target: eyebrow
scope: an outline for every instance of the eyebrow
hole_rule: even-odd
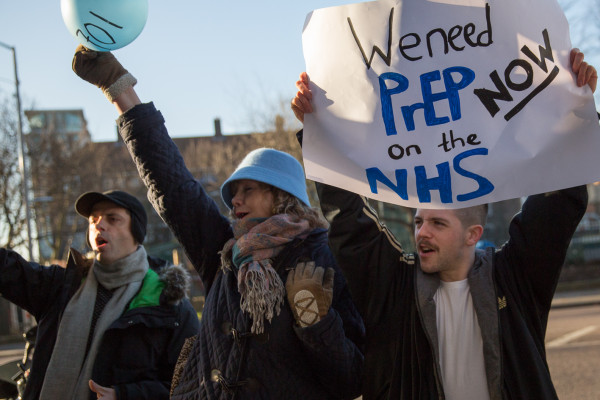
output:
[[[89,217],[96,217],[102,214],[103,214],[107,217],[113,217],[117,216],[119,217],[123,215],[116,211],[110,211],[106,213],[102,212],[96,214],[93,212],[91,213]]]
[[[416,220],[427,221],[432,221],[443,222],[448,223],[449,221],[450,220],[442,217],[435,217],[425,218],[421,216],[415,216],[414,218],[415,222]]]

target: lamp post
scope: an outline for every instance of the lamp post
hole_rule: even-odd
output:
[[[17,70],[16,54],[16,50],[14,46],[10,46],[4,43],[0,42],[0,46],[12,51],[13,58],[14,74],[15,79],[18,122],[18,151],[19,165],[21,174],[22,186],[22,190],[25,202],[27,236],[28,245],[29,259],[33,261],[33,250],[31,228],[31,218],[29,201],[27,179],[27,174],[25,158],[25,145],[23,136],[22,125],[21,107],[19,87],[19,82]]]

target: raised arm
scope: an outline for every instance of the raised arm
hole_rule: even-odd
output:
[[[515,266],[511,272],[515,282],[514,287],[526,287],[528,298],[537,303],[530,309],[549,310],[554,292],[570,241],[579,222],[585,213],[587,202],[587,191],[585,185],[549,193],[530,196],[524,204],[521,211],[512,221],[509,228],[510,238],[496,257],[504,257],[508,261],[504,264]],[[596,88],[598,77],[595,68],[584,61],[584,54],[574,47],[570,54],[571,67],[576,76],[576,85],[580,87],[588,84],[593,92]]]
[[[74,56],[72,66],[75,73],[83,79],[99,87],[121,114],[117,121],[119,130],[137,168],[141,178],[148,189],[148,197],[154,208],[171,229],[200,275],[208,291],[220,264],[220,257],[218,253],[227,239],[232,235],[228,220],[220,214],[218,207],[187,168],[178,148],[169,136],[162,116],[152,103],[142,104],[133,87],[137,81],[131,75],[110,52],[96,52],[79,45]]]
[[[510,286],[517,290],[524,290],[523,297],[534,303],[527,309],[538,310],[543,316],[543,312],[549,310],[561,269],[572,237],[578,224],[585,212],[587,203],[587,190],[585,186],[579,186],[554,192],[530,196],[523,205],[521,212],[514,217],[509,228],[509,239],[496,256],[505,260],[497,265],[509,265],[511,270],[507,271],[514,281]]]
[[[14,251],[0,247],[0,295],[12,303],[22,308],[31,314],[37,319],[43,318],[48,309],[54,304],[65,281],[66,269],[56,265],[50,266],[44,266],[26,260]]]

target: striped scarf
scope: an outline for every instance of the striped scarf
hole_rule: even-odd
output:
[[[266,219],[235,220],[233,224],[234,237],[227,242],[220,253],[224,269],[231,269],[232,264],[237,270],[238,291],[241,295],[240,306],[241,310],[249,314],[252,320],[251,333],[256,334],[264,333],[264,320],[271,322],[274,315],[279,315],[285,294],[285,287],[279,276],[272,266],[272,261],[285,247],[289,243],[296,238],[306,239],[311,230],[308,221],[285,214],[279,214]]]

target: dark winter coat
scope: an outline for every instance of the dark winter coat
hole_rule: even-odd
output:
[[[149,259],[151,267],[138,294],[132,299],[128,308],[104,333],[93,368],[92,379],[102,386],[112,387],[116,390],[118,399],[168,399],[170,383],[177,358],[185,340],[199,332],[199,322],[195,311],[184,295],[189,277],[183,268],[156,264],[156,259]],[[14,251],[0,249],[0,294],[8,300],[32,314],[38,323],[37,335],[31,371],[24,398],[33,400],[39,398],[46,370],[52,354],[62,314],[71,297],[75,294],[89,270],[89,265],[84,267],[72,249],[66,269],[56,265],[44,266],[27,261]],[[90,399],[95,399],[96,395],[90,391]],[[69,362],[67,355],[64,362]]]
[[[319,266],[336,268],[333,303],[327,317],[311,327],[301,329],[296,326],[287,301],[283,306],[280,315],[275,316],[262,335],[252,335],[250,331],[251,321],[240,309],[240,296],[235,272],[221,269],[219,252],[232,234],[229,220],[221,215],[217,206],[187,169],[177,148],[168,135],[161,115],[151,103],[137,106],[123,114],[117,122],[122,136],[149,191],[148,196],[156,210],[170,227],[184,248],[199,274],[206,289],[206,298],[200,333],[191,347],[188,359],[174,389],[174,399],[320,399],[354,398],[359,395],[363,358],[358,346],[363,339],[364,327],[351,299],[344,279],[327,245],[326,231],[316,229],[306,240],[297,240],[287,246],[274,261],[274,267],[284,283],[289,270],[300,260],[315,260]]]
[[[422,273],[417,255],[406,253],[363,198],[353,193],[317,183],[322,210],[330,222],[330,245],[348,281],[352,295],[365,322],[367,333],[365,356],[365,376],[363,398],[367,400],[378,399],[444,399],[440,370],[434,295],[439,285],[439,275]],[[481,330],[488,387],[491,399],[557,399],[546,360],[544,340],[551,302],[571,238],[586,209],[588,190],[583,186],[545,194],[530,196],[510,224],[508,242],[499,250],[490,249],[476,253],[476,260],[468,276],[471,294]]]

